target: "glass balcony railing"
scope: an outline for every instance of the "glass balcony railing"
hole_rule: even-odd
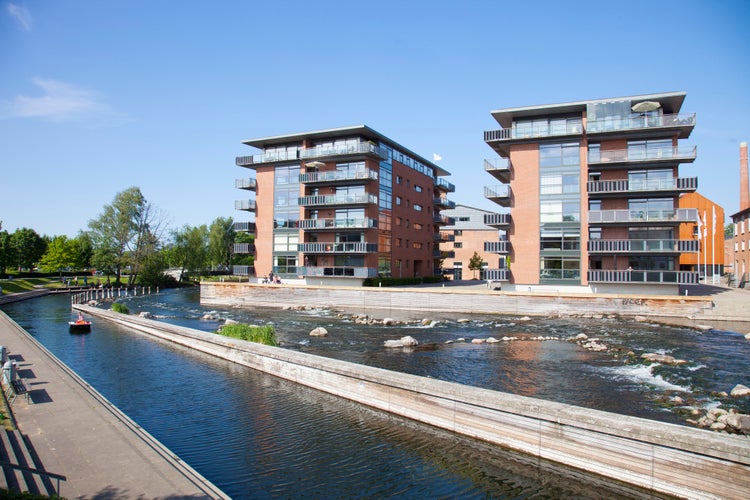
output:
[[[323,157],[334,156],[364,154],[372,153],[378,156],[382,159],[388,159],[387,151],[376,144],[364,141],[354,145],[347,145],[328,147],[315,147],[299,150],[299,158],[304,159],[319,158]]]
[[[298,244],[298,251],[300,252],[312,254],[328,254],[339,253],[360,254],[377,252],[378,248],[377,243],[364,243],[360,242],[352,243],[334,243],[313,242],[309,243],[302,243]]]
[[[695,126],[696,117],[694,113],[692,114],[645,115],[634,115],[623,117],[607,117],[600,119],[588,120],[586,127],[587,134],[639,129],[664,128],[691,127]]]
[[[446,199],[448,198],[434,197],[433,202],[436,207],[440,207],[444,209],[454,209],[456,205],[453,201]]]
[[[669,147],[646,149],[636,148],[613,150],[597,150],[593,149],[588,151],[588,164],[594,164],[623,163],[638,162],[650,162],[666,160],[689,161],[693,161],[697,156],[697,146],[690,147]]]
[[[616,283],[671,284],[698,284],[699,276],[698,272],[686,271],[636,270],[588,270],[588,281],[591,283]]]
[[[589,194],[602,193],[625,193],[651,191],[651,192],[666,191],[678,191],[691,192],[697,189],[698,177],[690,177],[686,178],[680,178],[620,180],[596,181],[588,181],[587,188]]]
[[[433,215],[433,223],[441,225],[455,225],[455,218],[445,216],[437,215]]]
[[[235,200],[235,210],[256,211],[256,201],[252,199],[248,200]]]
[[[455,241],[455,236],[453,232],[449,231],[442,231],[434,233],[433,237],[434,241],[439,242],[451,242]]]
[[[304,219],[299,221],[299,228],[306,230],[325,230],[348,229],[368,229],[377,227],[377,220],[372,218],[347,218],[333,219],[329,218],[327,219]]]
[[[622,223],[661,222],[696,222],[698,218],[698,213],[697,209],[691,208],[679,208],[681,209],[663,210],[642,210],[636,209],[630,210],[626,209],[618,210],[593,210],[589,211],[589,224]]]
[[[331,206],[352,205],[373,204],[377,204],[378,200],[377,196],[366,193],[361,193],[357,194],[333,195],[318,195],[299,197],[298,200],[298,204],[302,206]]]
[[[378,180],[378,172],[368,169],[360,169],[362,170],[345,171],[311,172],[300,174],[299,179],[300,183],[310,184],[319,183],[317,184],[329,183],[334,184],[340,182],[363,180],[361,181]]]
[[[484,186],[484,197],[496,203],[501,206],[506,207],[510,206],[511,194],[511,190],[509,185],[503,185],[499,186],[490,187]]]
[[[252,178],[244,178],[242,179],[235,179],[235,188],[240,189],[245,189],[255,191],[257,187],[256,179]]]
[[[588,249],[589,253],[602,253],[606,254],[615,253],[678,253],[697,252],[699,248],[699,244],[698,240],[650,239],[625,239],[621,240],[590,240],[588,243]]]
[[[581,119],[568,119],[558,123],[549,123],[549,122],[537,124],[523,123],[520,126],[514,123],[512,128],[488,131],[484,131],[484,138],[485,142],[504,140],[525,139],[572,135],[578,135],[582,134],[583,128]]]
[[[443,178],[437,178],[435,182],[435,186],[440,190],[448,192],[455,192],[455,185],[449,182]]]
[[[509,183],[512,170],[512,164],[508,158],[494,158],[492,159],[484,159],[484,165],[485,171],[489,173],[494,177],[504,183]]]
[[[492,253],[506,254],[510,252],[510,245],[509,241],[503,241],[490,241],[484,242],[484,251]]]
[[[369,267],[332,266],[307,266],[298,268],[298,270],[303,276],[310,277],[339,277],[358,278],[363,279],[376,277],[378,274],[378,269]]]

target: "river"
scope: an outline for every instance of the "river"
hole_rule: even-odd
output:
[[[632,497],[640,493],[616,485],[568,474],[562,469],[362,407],[262,373],[98,321],[90,335],[70,335],[64,326],[71,317],[68,296],[57,295],[6,305],[3,309],[33,336],[140,425],[233,498],[381,498],[487,498]],[[208,310],[200,306],[197,290],[171,290],[154,295],[122,299],[132,312],[148,311],[163,321],[213,332],[226,318],[253,324],[273,323],[282,347],[404,372],[614,412],[682,424],[690,408],[731,407],[750,413],[746,400],[736,401],[722,394],[738,383],[750,385],[750,344],[739,333],[714,330],[705,331],[607,319],[530,319],[499,316],[444,318],[432,325],[364,326],[325,310],[300,312],[262,309],[212,308],[218,320],[201,319]],[[619,348],[617,353],[588,351],[568,339],[582,333]],[[688,362],[679,366],[645,365],[638,358],[644,352],[667,353]],[[418,338],[420,346],[410,349],[384,349],[382,341],[406,335]],[[473,344],[471,338],[519,338],[495,344]],[[322,325],[330,332],[327,337],[309,337],[309,330]],[[532,340],[543,336],[556,340]]]

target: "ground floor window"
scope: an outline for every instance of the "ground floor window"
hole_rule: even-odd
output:
[[[278,255],[274,257],[274,273],[282,275],[287,274],[297,275],[297,256],[288,256]]]
[[[576,258],[556,257],[542,257],[540,265],[540,278],[541,282],[555,280],[580,280],[580,259]]]

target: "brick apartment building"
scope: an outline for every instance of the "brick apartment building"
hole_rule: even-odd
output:
[[[240,223],[239,228],[256,232],[254,249],[247,245],[242,249],[255,252],[254,272],[259,282],[271,272],[285,281],[314,284],[359,285],[364,279],[379,276],[420,277],[440,275],[440,228],[452,222],[441,214],[442,209],[454,206],[446,196],[456,188],[444,179],[449,173],[439,166],[365,125],[246,140],[243,144],[261,150],[257,155],[236,157],[237,166],[254,170],[255,178],[236,180],[236,187],[256,192],[255,199],[237,200],[235,207],[255,214],[254,222]],[[234,269],[235,274],[252,273],[251,268]]]
[[[698,240],[679,238],[680,223],[697,223],[698,215],[696,208],[679,208],[679,196],[697,190],[697,177],[679,177],[679,165],[696,160],[696,146],[682,146],[681,141],[689,137],[695,125],[695,115],[680,112],[686,95],[683,91],[502,109],[490,113],[502,129],[485,131],[484,140],[500,157],[485,161],[485,169],[501,183],[497,186],[485,187],[485,197],[511,210],[507,234],[510,269],[487,269],[488,278],[504,281],[502,289],[539,290],[562,290],[601,293],[678,293],[679,285],[698,283],[698,272],[680,270],[680,254],[698,252]]]

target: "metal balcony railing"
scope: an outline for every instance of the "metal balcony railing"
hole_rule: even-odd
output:
[[[318,195],[299,197],[298,200],[298,204],[302,206],[324,206],[347,205],[377,204],[378,200],[377,196],[366,193],[360,193],[358,194],[330,195]]]
[[[589,150],[588,155],[588,164],[594,164],[620,163],[641,162],[649,162],[665,160],[692,161],[697,157],[697,146],[677,147],[660,147],[649,149],[643,149],[637,148],[614,150]]]
[[[645,115],[633,115],[626,117],[608,117],[596,120],[591,120],[587,121],[586,130],[588,134],[597,133],[610,132],[639,129],[668,128],[685,127],[695,127],[696,117],[693,112],[692,114]]]
[[[378,269],[369,267],[334,266],[306,266],[298,268],[301,275],[308,277],[344,277],[364,279],[378,276]]]
[[[455,236],[452,232],[448,231],[442,231],[438,232],[435,232],[433,236],[433,240],[439,242],[451,242],[455,241]]]
[[[341,182],[378,180],[378,172],[368,169],[361,169],[363,170],[344,171],[311,172],[300,174],[299,179],[300,183],[311,184],[320,184],[329,183],[333,184]]]
[[[591,283],[633,283],[656,284],[660,283],[669,284],[698,284],[699,280],[699,272],[685,271],[634,270],[588,270],[588,281]]]
[[[489,281],[510,281],[510,269],[504,268],[499,269],[486,269],[482,270],[483,279]]]
[[[255,232],[255,222],[234,222],[233,226],[235,231],[238,232]]]
[[[484,224],[490,226],[496,227],[501,226],[509,226],[511,219],[511,214],[505,213],[503,214],[493,213],[491,214],[484,214]]]
[[[484,169],[494,177],[504,183],[509,183],[512,170],[512,164],[510,160],[506,158],[501,158],[488,159],[484,159]]]
[[[254,244],[250,243],[233,243],[233,252],[236,254],[251,254],[255,253],[255,249]]]
[[[244,265],[232,265],[232,274],[236,276],[250,276],[255,274],[254,266]]]
[[[503,240],[501,241],[488,241],[484,242],[484,251],[493,253],[506,254],[510,252],[510,242]]]
[[[485,199],[486,198],[496,203],[501,206],[506,207],[510,206],[511,194],[511,190],[509,185],[502,185],[500,186],[489,187],[485,186],[484,190]]]
[[[681,208],[669,210],[630,210],[626,209],[618,210],[591,210],[588,215],[589,223],[593,225],[611,223],[630,223],[659,222],[696,222],[698,217],[698,213],[697,209],[691,208]]]
[[[444,216],[438,215],[433,215],[433,223],[441,225],[455,225],[455,218],[451,217]]]
[[[235,200],[235,210],[241,210],[250,211],[252,212],[256,210],[256,201],[252,199],[250,200]]]
[[[614,253],[678,253],[697,252],[699,247],[699,240],[649,239],[624,239],[620,240],[588,240],[588,249],[589,253],[603,253],[607,254]]]
[[[245,189],[253,191],[257,190],[257,184],[256,179],[252,178],[245,178],[241,179],[235,179],[235,188],[241,189]]]
[[[310,243],[302,243],[298,244],[298,251],[300,252],[312,254],[332,254],[337,253],[360,254],[377,252],[378,248],[377,243],[334,243],[312,242]]]
[[[325,230],[348,229],[368,229],[377,227],[377,219],[369,218],[347,218],[335,219],[329,218],[327,219],[304,219],[299,221],[299,228],[306,230]]]
[[[587,184],[587,189],[589,193],[626,193],[650,191],[654,192],[663,191],[680,191],[691,192],[697,189],[698,177],[688,177],[686,178],[654,179],[640,180],[623,180],[589,181]]]

